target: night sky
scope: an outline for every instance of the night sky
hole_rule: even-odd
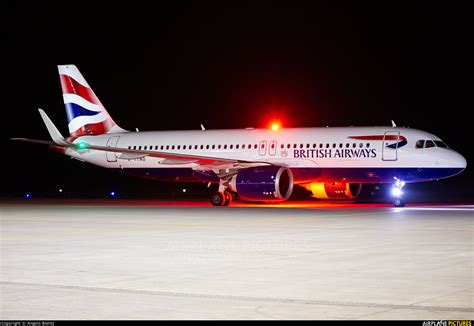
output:
[[[199,129],[202,122],[208,129],[262,127],[272,118],[281,118],[285,127],[354,126],[390,125],[391,118],[399,125],[425,130],[438,135],[451,147],[463,154],[468,161],[468,168],[459,176],[423,187],[448,196],[460,196],[460,200],[472,198],[473,190],[472,99],[467,84],[467,48],[472,41],[466,8],[433,6],[332,6],[287,1],[286,5],[272,1],[228,2],[218,5],[212,2],[196,1],[191,5],[184,3],[171,7],[163,2],[148,6],[112,3],[100,6],[83,2],[63,2],[55,5],[38,2],[31,4],[8,2],[3,6],[1,42],[2,56],[2,147],[7,149],[2,156],[3,175],[0,195],[22,194],[27,191],[40,194],[54,193],[58,188],[77,193],[107,192],[110,188],[125,193],[174,191],[184,186],[129,177],[112,173],[101,168],[75,161],[49,150],[44,146],[8,141],[9,137],[50,138],[36,108],[43,108],[64,135],[68,135],[66,118],[56,66],[60,64],[76,64],[116,122],[125,129],[156,130]],[[206,189],[199,185],[196,191]]]

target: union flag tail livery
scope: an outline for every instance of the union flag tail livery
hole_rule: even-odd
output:
[[[75,65],[60,65],[58,68],[68,123],[69,132],[72,137],[76,137],[88,135],[99,135],[109,133],[126,132],[116,124]]]
[[[45,112],[38,110],[50,136],[51,140],[43,140],[24,138],[12,138],[17,140],[47,145],[52,149],[81,161],[142,177],[173,182],[203,182],[218,185],[217,191],[211,194],[210,199],[213,206],[226,206],[230,204],[235,192],[240,200],[259,202],[284,201],[290,197],[295,186],[301,186],[312,192],[313,197],[321,199],[356,199],[363,184],[392,183],[392,203],[399,208],[405,204],[402,188],[407,184],[441,179],[457,175],[466,168],[467,162],[461,154],[450,148],[437,136],[421,130],[397,127],[392,120],[392,126],[371,127],[238,129],[224,130],[207,130],[202,127],[197,130],[128,132],[117,126],[76,67],[72,65],[60,65],[59,72],[71,137],[64,138]]]

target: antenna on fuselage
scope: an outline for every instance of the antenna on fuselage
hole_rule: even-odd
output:
[[[392,126],[393,128],[397,127],[395,122],[393,121],[395,120],[391,120]]]
[[[200,124],[202,132],[203,131],[205,131],[206,130],[204,126],[202,125],[204,124]]]

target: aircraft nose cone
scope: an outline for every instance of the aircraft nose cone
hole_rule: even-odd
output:
[[[460,155],[462,154],[457,153],[458,155],[458,163],[460,167],[464,170],[467,166],[467,161],[464,156]]]
[[[450,158],[449,160],[453,168],[458,168],[464,170],[467,166],[467,162],[463,155],[460,154],[460,153],[453,151],[450,156]]]

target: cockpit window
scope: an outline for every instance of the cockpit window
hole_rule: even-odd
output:
[[[423,148],[424,146],[425,141],[423,140],[418,140],[416,143],[416,148]]]
[[[448,147],[444,142],[439,140],[435,140],[434,143],[435,143],[437,147],[444,148],[448,148]]]
[[[426,140],[425,145],[424,147],[427,148],[435,147],[435,143],[431,140]]]

